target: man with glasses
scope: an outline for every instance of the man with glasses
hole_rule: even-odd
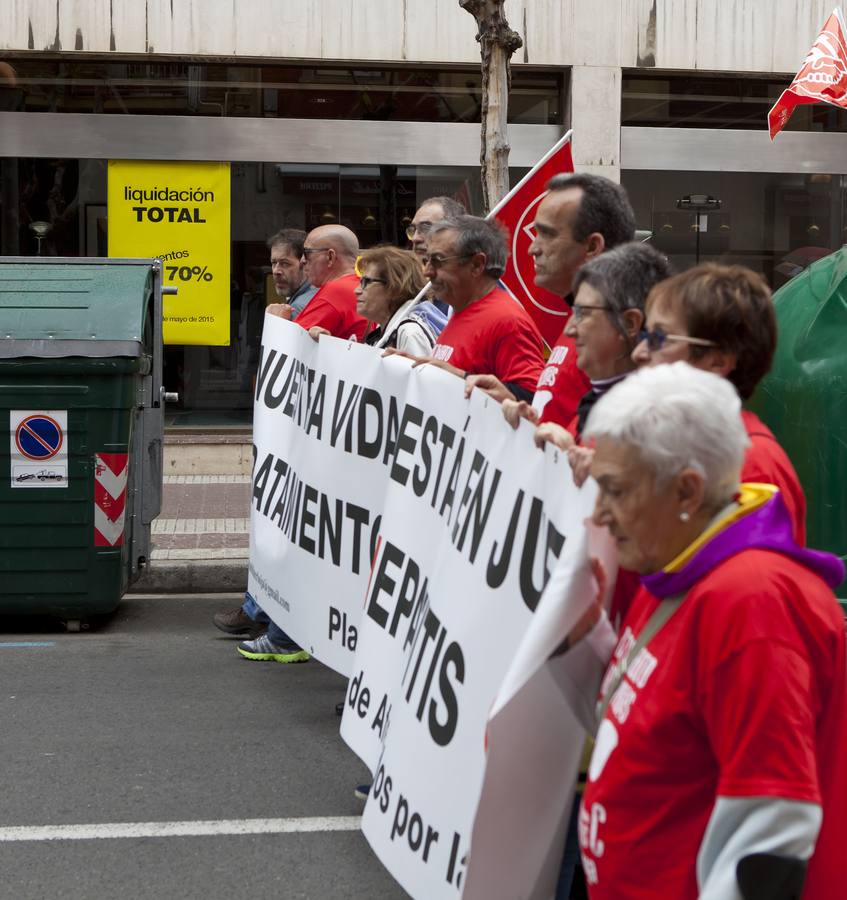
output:
[[[303,248],[302,257],[306,279],[318,289],[308,306],[297,318],[297,324],[307,330],[315,326],[321,327],[333,336],[345,339],[363,340],[368,322],[356,312],[356,299],[355,290],[358,285],[358,278],[354,271],[359,249],[358,239],[352,231],[344,226],[334,224],[316,227],[306,237]],[[284,305],[274,304],[268,307],[268,312],[286,317]]]
[[[469,374],[492,373],[515,395],[523,399],[531,397],[543,365],[542,339],[532,319],[497,283],[504,270],[508,253],[506,235],[497,222],[464,215],[433,223],[430,228],[426,254],[422,257],[424,272],[437,296],[452,307],[452,315],[434,347],[431,358],[417,358],[417,363],[431,363],[464,378]]]
[[[317,292],[317,288],[310,284],[305,275],[303,252],[307,232],[296,229],[282,229],[270,237],[267,242],[270,253],[272,275],[276,292],[282,303],[273,304],[275,315],[294,320]],[[234,609],[214,614],[213,621],[216,627],[228,634],[255,638],[267,631],[270,620],[248,592],[244,604]]]
[[[466,209],[461,203],[448,196],[437,196],[425,200],[418,209],[406,231],[413,252],[421,259],[427,252],[427,238],[433,225],[448,217],[453,218],[466,214]],[[441,332],[446,324],[449,313],[449,306],[433,294],[429,299],[424,301],[416,307],[418,313],[424,316],[437,334]]]
[[[303,261],[303,251],[306,233],[297,229],[282,229],[271,237],[267,243],[271,259],[271,271],[277,296],[284,302],[273,306],[281,306],[280,313],[286,318],[294,320],[316,293],[318,288],[310,284],[305,275],[305,265]]]
[[[427,238],[432,225],[447,218],[454,218],[466,214],[466,209],[461,203],[447,196],[437,196],[425,200],[418,209],[406,231],[412,250],[420,257],[426,254]]]

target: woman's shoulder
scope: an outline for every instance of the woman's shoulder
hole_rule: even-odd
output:
[[[437,339],[437,336],[425,318],[412,311],[405,316],[396,326],[392,338],[395,342],[396,348],[421,355],[429,355]]]
[[[704,575],[691,590],[699,593],[706,591],[719,593],[730,603],[734,597],[760,595],[782,590],[789,583],[805,584],[819,582],[824,590],[828,590],[818,575],[785,553],[759,547],[749,547],[729,556]]]
[[[795,632],[798,621],[805,621],[812,630],[843,631],[843,615],[832,591],[818,574],[784,553],[762,548],[748,548],[726,559],[700,580],[688,594],[697,607],[704,623],[725,636],[762,633],[772,636]]]

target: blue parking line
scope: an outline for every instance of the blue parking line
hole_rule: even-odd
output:
[[[8,642],[0,642],[0,648],[16,648],[21,647],[26,648],[55,647],[55,641],[20,641],[14,642],[10,641]]]

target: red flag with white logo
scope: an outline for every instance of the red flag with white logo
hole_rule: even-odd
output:
[[[569,131],[497,205],[488,216],[499,220],[507,229],[510,236],[510,254],[506,270],[501,279],[508,291],[531,315],[546,342],[552,347],[558,339],[571,312],[563,298],[534,284],[534,263],[528,252],[533,238],[532,226],[537,207],[547,192],[546,185],[553,176],[574,171],[571,149],[571,132]]]
[[[772,140],[788,121],[796,106],[809,103],[824,102],[847,109],[847,29],[840,9],[836,8],[826,22],[808,54],[802,66],[789,87],[784,91],[768,114],[769,131]]]

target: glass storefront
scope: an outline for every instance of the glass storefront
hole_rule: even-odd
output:
[[[705,261],[743,264],[763,274],[775,290],[815,261],[847,243],[847,176],[838,173],[841,156],[840,133],[847,132],[847,111],[823,104],[796,107],[777,148],[767,138],[767,113],[790,82],[790,77],[627,70],[622,77],[622,142],[629,152],[622,152],[621,180],[634,206],[639,229],[651,232],[654,245],[665,253],[678,271]],[[787,170],[773,172],[776,157]],[[821,144],[826,144],[830,156],[820,157]],[[627,141],[628,133],[640,136],[638,142]]]
[[[208,116],[223,117],[333,119],[434,122],[480,122],[481,82],[479,67],[401,67],[321,65],[237,64],[173,61],[103,61],[86,58],[40,56],[6,59],[17,75],[14,87],[0,85],[0,109],[43,112]],[[523,67],[512,69],[508,122],[524,124],[560,124],[566,71],[539,71]]]
[[[847,240],[847,177],[837,174],[821,174],[623,170],[622,180],[634,207],[639,228],[652,232],[652,243],[668,256],[676,271],[707,261],[743,264],[763,274],[775,290],[814,261],[841,247]]]
[[[168,406],[166,422],[170,427],[248,427],[251,420],[251,392],[265,305],[275,300],[265,240],[284,226],[309,230],[323,224],[341,222],[356,233],[363,248],[385,242],[406,246],[405,229],[421,202],[429,196],[444,195],[460,198],[472,212],[481,210],[478,168],[317,165],[234,161],[231,166],[231,273],[229,346],[166,346],[164,356],[166,390],[179,393],[179,403]],[[103,256],[107,255],[107,160],[47,158],[0,159],[0,255]],[[509,174],[514,184],[526,171],[514,168]]]
[[[735,75],[721,75],[706,73],[666,73],[628,70],[623,72],[621,119],[622,126],[720,129],[767,130],[767,113],[791,81],[791,75],[781,78],[753,74]],[[785,128],[786,131],[823,132],[847,132],[847,111],[826,104],[818,103],[797,107]]]
[[[61,157],[61,123],[66,118],[84,121],[89,113],[110,122],[127,113],[131,122],[203,122],[214,116],[236,136],[254,120],[285,120],[289,142],[308,118],[318,129],[331,122],[371,120],[375,145],[381,129],[403,128],[390,123],[428,123],[456,134],[479,120],[480,85],[478,68],[233,63],[175,60],[112,60],[22,55],[10,58],[16,81],[0,80],[0,112],[27,113],[20,121],[53,122],[57,140],[43,136],[24,155],[0,157],[0,255],[106,255],[108,230],[106,199],[107,145],[97,159]],[[639,224],[679,270],[706,260],[743,263],[763,273],[775,288],[847,240],[846,177],[837,173],[837,158],[808,171],[809,141],[827,141],[840,135],[791,135],[795,150],[784,172],[758,172],[756,152],[715,163],[715,152],[733,134],[755,139],[766,127],[766,112],[787,82],[779,78],[632,71],[622,73],[622,133],[660,134],[658,148],[673,148],[657,165],[653,151],[637,160],[623,151],[621,179],[632,200]],[[167,412],[170,427],[249,427],[250,394],[264,306],[274,298],[268,265],[267,237],[282,227],[309,228],[338,221],[355,231],[363,248],[383,242],[405,245],[404,229],[422,199],[445,194],[462,199],[471,212],[481,212],[478,166],[451,165],[456,144],[433,166],[330,163],[343,155],[343,138],[336,149],[320,144],[322,155],[315,161],[232,161],[230,346],[169,346],[165,351],[166,387],[181,397]],[[508,120],[522,127],[563,125],[568,72],[514,68]],[[816,104],[796,110],[787,130],[797,132],[847,132],[847,112]],[[161,135],[145,147],[144,158],[172,159]],[[274,159],[278,146],[272,142],[270,152],[252,159]],[[527,170],[515,168],[509,172],[513,185]],[[229,159],[238,160],[238,141]]]
[[[147,116],[212,117],[234,120],[336,120],[456,124],[480,122],[481,82],[478,66],[425,67],[335,64],[129,59],[115,61],[88,57],[12,54],[0,84],[0,111],[33,114],[33,122],[54,113],[59,134],[64,113]],[[252,384],[264,307],[275,298],[268,262],[267,238],[282,227],[311,228],[336,221],[353,229],[363,248],[384,242],[406,246],[405,229],[421,200],[434,195],[456,196],[474,213],[482,210],[478,167],[451,165],[427,166],[326,164],[327,155],[318,163],[233,161],[231,167],[230,346],[168,346],[165,350],[165,387],[179,395],[180,403],[168,407],[167,424],[172,427],[244,427],[250,425]],[[39,157],[0,157],[0,255],[106,256],[108,244],[106,190],[108,146],[97,159],[53,157],[52,140]],[[508,121],[522,125],[560,125],[563,117],[567,70],[539,71],[524,67],[513,71]],[[148,158],[173,159],[165,145],[160,157],[154,147]],[[510,174],[514,183],[526,170],[514,169]]]

